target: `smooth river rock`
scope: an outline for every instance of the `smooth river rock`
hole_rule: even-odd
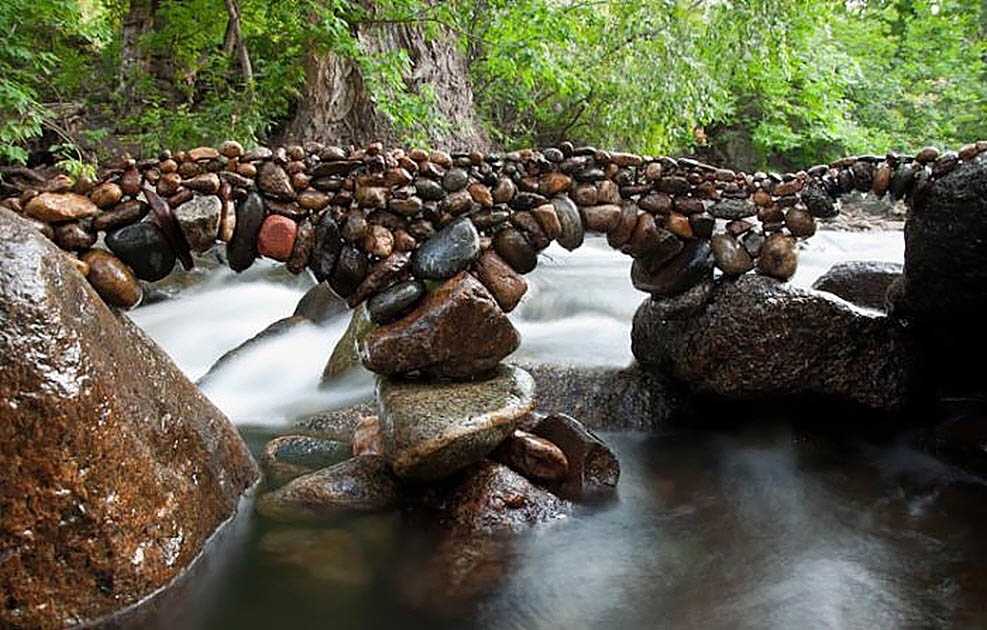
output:
[[[256,193],[250,192],[245,199],[236,205],[236,221],[232,237],[227,246],[227,257],[230,268],[234,271],[239,272],[249,268],[257,257],[257,235],[264,220],[265,212],[263,198]]]
[[[257,508],[262,515],[278,521],[305,521],[326,519],[349,513],[376,512],[396,507],[400,500],[398,483],[385,460],[377,456],[360,456],[294,479],[275,491],[265,494],[258,499]]]
[[[483,285],[468,273],[462,272],[441,285],[419,302],[412,311],[397,321],[372,330],[359,340],[359,353],[365,368],[376,373],[390,375],[419,371],[431,376],[459,379],[471,378],[489,371],[520,345],[520,335]]]
[[[99,212],[98,206],[84,196],[74,193],[56,193],[44,192],[31,199],[24,207],[24,211],[27,216],[46,222],[55,222],[92,217]]]
[[[87,277],[90,283],[99,295],[108,305],[128,309],[140,302],[142,295],[141,287],[132,271],[118,258],[103,250],[93,249],[80,256],[80,260],[88,266],[89,270]]]
[[[478,255],[480,251],[479,235],[473,223],[467,218],[461,217],[445,227],[414,251],[411,262],[411,271],[420,279],[442,280],[451,277],[468,266]]]
[[[568,472],[568,461],[563,451],[551,441],[518,428],[498,447],[491,458],[505,464],[526,477],[537,481],[552,482],[559,481],[565,478]]]
[[[260,462],[270,484],[274,487],[279,487],[295,478],[341,462],[350,458],[352,449],[350,443],[299,435],[284,435],[273,439],[267,443],[261,456]]]
[[[600,439],[575,419],[565,414],[553,414],[541,420],[530,430],[533,434],[547,440],[558,448],[565,456],[567,464],[565,473],[562,477],[561,492],[568,497],[579,498],[611,493],[617,486],[620,475],[620,465],[614,452]]]
[[[534,408],[534,382],[530,374],[519,368],[501,364],[490,378],[469,382],[433,382],[425,380],[405,380],[377,377],[377,397],[380,422],[386,453],[395,473],[400,477],[424,480],[440,479],[481,460],[513,432],[518,419]]]
[[[904,406],[909,384],[908,350],[901,331],[892,320],[851,306],[824,293],[802,290],[765,276],[745,275],[731,281],[717,282],[705,310],[699,316],[676,319],[664,315],[661,301],[646,300],[637,310],[632,331],[632,352],[643,366],[661,371],[685,383],[693,391],[730,398],[749,399],[810,393],[826,395],[878,409],[895,410]]]
[[[205,541],[235,512],[242,493],[257,479],[257,468],[233,425],[183,375],[163,351],[127,318],[108,309],[61,251],[39,234],[28,222],[0,208],[0,398],[0,588],[6,605],[0,607],[0,628],[54,628],[90,622],[143,600],[186,570],[202,551]]]
[[[156,223],[148,221],[128,225],[105,235],[105,243],[134,273],[139,279],[151,282],[161,280],[171,272],[176,262],[176,253]]]
[[[190,200],[174,208],[173,213],[184,236],[191,250],[197,252],[204,252],[210,249],[216,241],[219,230],[221,218],[222,204],[219,198],[213,195],[197,195]]]

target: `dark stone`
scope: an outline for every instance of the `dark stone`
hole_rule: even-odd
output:
[[[352,450],[350,443],[298,435],[284,435],[269,441],[260,457],[260,463],[271,487],[279,487],[296,478],[339,463],[351,458]]]
[[[717,218],[731,220],[742,219],[757,215],[757,206],[750,202],[745,200],[733,199],[725,199],[710,206],[707,210],[710,215]]]
[[[900,263],[877,262],[848,262],[836,264],[832,267],[812,285],[812,289],[828,292],[859,306],[881,310],[885,308],[885,298],[890,284],[902,276],[903,267]]]
[[[147,215],[149,208],[146,203],[136,200],[129,200],[121,203],[108,210],[102,212],[92,219],[92,229],[99,231],[107,231],[137,222]]]
[[[909,380],[909,354],[900,331],[887,317],[872,315],[820,293],[802,290],[766,277],[747,274],[733,281],[717,283],[706,309],[698,317],[671,319],[662,312],[660,301],[646,300],[637,311],[632,331],[632,351],[642,366],[674,377],[696,392],[737,399],[766,398],[810,393],[821,394],[875,408],[889,410],[901,409],[905,403]]]
[[[689,222],[695,237],[703,239],[709,238],[712,236],[715,226],[715,218],[707,213],[698,213],[689,216]]]
[[[344,245],[341,250],[332,274],[328,281],[330,286],[340,297],[347,298],[351,296],[368,275],[369,261],[366,255],[359,249],[350,245]]]
[[[754,262],[749,253],[732,234],[724,233],[713,236],[711,243],[711,247],[717,267],[727,275],[740,275],[754,268]]]
[[[288,332],[299,326],[309,322],[305,318],[297,315],[293,315],[278,320],[267,326],[261,331],[222,355],[212,364],[206,373],[199,378],[196,384],[201,387],[213,380],[220,371],[231,363],[262,343],[270,340]]]
[[[333,320],[347,310],[347,304],[337,296],[325,282],[320,282],[308,290],[297,304],[292,316],[299,316],[313,323],[321,325]]]
[[[259,168],[257,176],[257,185],[259,189],[267,195],[274,198],[290,201],[295,199],[295,193],[292,187],[290,178],[283,168],[273,162],[264,162]]]
[[[439,280],[449,278],[467,267],[478,255],[480,251],[479,235],[473,223],[466,217],[462,217],[450,223],[414,251],[411,260],[411,270],[417,278]]]
[[[236,511],[241,495],[257,478],[257,468],[234,427],[177,368],[169,357],[127,317],[113,312],[101,302],[64,253],[39,234],[29,222],[0,207],[0,402],[0,547],[2,551],[0,626],[7,628],[59,628],[71,623],[84,625],[139,602],[167,586],[201,554],[207,540]]]
[[[833,199],[822,187],[810,185],[801,191],[800,195],[803,203],[806,207],[811,215],[816,218],[832,218],[840,214]]]
[[[106,245],[126,264],[130,267],[139,279],[152,282],[162,279],[170,273],[176,261],[175,253],[158,226],[152,222],[142,222],[129,225],[107,234],[105,238]]]
[[[258,255],[257,248],[257,237],[265,216],[264,203],[259,194],[252,192],[236,205],[236,222],[233,235],[226,248],[228,264],[233,271],[240,272],[250,267]]]
[[[354,292],[347,300],[347,304],[352,308],[387,287],[404,278],[407,274],[407,270],[410,264],[411,255],[406,252],[400,252],[389,255],[372,266],[364,279]]]
[[[314,245],[309,265],[317,280],[321,282],[331,278],[341,252],[342,246],[341,232],[338,224],[333,218],[330,212],[326,211],[321,216],[316,228]]]
[[[425,286],[421,281],[413,280],[407,280],[393,285],[371,297],[367,302],[367,309],[370,319],[377,324],[388,324],[398,319],[424,297],[426,293]]]
[[[493,244],[496,252],[508,265],[520,274],[524,274],[533,270],[537,264],[537,252],[521,232],[512,228],[505,228],[496,233]]]
[[[77,221],[71,221],[53,225],[53,239],[56,244],[63,249],[70,251],[83,251],[93,246],[97,240],[96,234]]]
[[[564,414],[555,414],[546,417],[532,428],[531,432],[550,441],[559,447],[565,455],[568,463],[567,475],[560,488],[562,494],[570,498],[583,498],[597,494],[614,492],[620,476],[620,466],[615,454],[606,444],[572,417]]]
[[[453,168],[448,171],[443,178],[442,187],[449,192],[456,192],[465,189],[469,182],[469,178],[467,174],[463,169],[457,168]]]
[[[414,181],[417,194],[420,198],[426,201],[437,201],[442,199],[446,196],[446,192],[443,188],[441,184],[433,180],[425,178],[418,178]]]
[[[647,257],[635,259],[631,269],[631,277],[633,285],[638,290],[661,296],[677,295],[704,281],[712,278],[713,270],[713,259],[709,241],[702,239],[694,239],[687,242],[678,254],[659,265],[651,265]]]
[[[372,330],[360,340],[361,361],[367,369],[380,374],[402,374],[418,370],[437,377],[470,378],[488,372],[519,346],[519,334],[482,284],[466,272],[461,272],[430,293],[407,315],[395,322]]]

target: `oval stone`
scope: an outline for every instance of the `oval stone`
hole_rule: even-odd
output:
[[[480,249],[479,233],[473,223],[465,216],[453,221],[414,251],[411,263],[411,270],[419,279],[433,279],[437,280],[449,278],[468,266],[478,256]]]
[[[580,213],[577,206],[569,197],[560,195],[553,198],[550,202],[554,208],[560,224],[561,230],[557,240],[560,245],[570,251],[575,249],[582,245],[584,239],[585,231]]]
[[[787,280],[793,276],[797,267],[797,255],[795,249],[795,239],[779,233],[775,233],[766,238],[761,248],[757,266],[759,271],[764,274],[782,280]]]
[[[751,270],[755,265],[749,253],[732,234],[724,233],[712,237],[711,245],[716,266],[727,275],[739,275]]]
[[[413,307],[425,295],[426,291],[424,284],[420,281],[414,280],[410,280],[397,283],[373,296],[367,302],[367,310],[372,322],[383,325],[394,321]]]
[[[345,298],[351,295],[363,281],[367,274],[369,266],[368,258],[362,251],[351,245],[346,245],[341,250],[332,275],[329,279],[329,285],[339,296]]]
[[[298,228],[296,223],[287,217],[272,214],[265,219],[258,234],[258,253],[262,256],[279,261],[285,261],[291,256]]]
[[[537,252],[521,232],[512,228],[507,228],[499,231],[495,235],[493,244],[495,252],[516,271],[522,275],[531,271],[537,266]]]
[[[714,217],[724,219],[733,220],[746,218],[757,214],[757,207],[752,203],[746,200],[738,199],[725,199],[714,204],[707,209],[708,213]]]
[[[156,223],[148,221],[129,225],[116,230],[106,235],[105,242],[118,258],[128,266],[139,279],[152,282],[162,279],[170,273],[176,261],[176,253]]]
[[[89,273],[87,277],[90,283],[103,300],[109,305],[124,308],[131,308],[140,301],[142,293],[137,279],[131,269],[115,256],[103,250],[94,249],[82,255],[80,259],[89,266]]]
[[[227,258],[230,268],[237,273],[250,267],[257,256],[257,236],[264,219],[265,210],[263,200],[258,193],[251,192],[236,207],[236,223],[232,237],[227,245]]]

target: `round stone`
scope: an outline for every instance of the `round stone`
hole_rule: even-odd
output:
[[[422,199],[426,201],[438,201],[445,197],[446,193],[441,184],[433,180],[425,178],[419,178],[415,180],[416,194]]]
[[[330,287],[341,297],[345,298],[351,295],[363,281],[367,274],[369,267],[369,260],[363,252],[354,246],[346,245],[341,250],[332,275],[329,279]]]
[[[512,228],[508,228],[498,231],[494,238],[494,251],[518,273],[524,274],[533,270],[537,264],[537,252],[521,232]]]
[[[442,187],[449,192],[456,192],[466,188],[469,180],[467,173],[463,169],[455,168],[448,171],[443,178]]]
[[[803,203],[808,210],[811,216],[819,218],[831,218],[837,216],[839,212],[832,197],[822,188],[818,186],[810,186],[801,191],[800,195]]]
[[[753,260],[748,252],[732,234],[725,233],[712,236],[711,245],[716,266],[727,275],[739,275],[751,270],[754,266]]]
[[[576,205],[568,196],[561,195],[554,197],[551,201],[560,225],[561,230],[557,240],[560,245],[570,251],[575,249],[582,245],[585,234],[585,230],[579,210]]]
[[[284,216],[272,214],[266,217],[258,234],[258,253],[262,256],[280,261],[285,261],[291,256],[298,229],[297,224],[292,220]]]
[[[785,224],[791,234],[796,237],[801,238],[807,238],[813,236],[816,231],[816,224],[815,220],[807,209],[796,207],[789,209],[785,216]]]
[[[758,271],[768,276],[783,280],[787,280],[793,276],[797,267],[797,256],[795,248],[795,239],[779,233],[775,233],[766,238],[761,248],[757,263]]]
[[[236,206],[236,223],[232,237],[227,245],[227,258],[229,266],[233,271],[240,272],[250,267],[257,256],[257,236],[264,219],[265,212],[263,200],[259,194],[251,192]]]
[[[139,279],[152,282],[162,279],[170,273],[176,263],[176,253],[156,223],[148,221],[125,226],[107,234],[104,242],[133,272]]]
[[[103,300],[109,305],[124,308],[131,308],[140,301],[142,293],[137,278],[128,266],[119,259],[108,252],[96,249],[87,252],[79,258],[89,266],[89,273],[87,277],[90,283]]]

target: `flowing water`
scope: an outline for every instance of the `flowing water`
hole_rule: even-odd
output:
[[[478,545],[470,563],[455,565],[466,571],[468,587],[458,588],[436,579],[435,532],[416,520],[393,515],[348,519],[317,528],[285,528],[245,514],[208,575],[195,582],[192,595],[148,622],[162,628],[756,628],[987,628],[987,485],[914,450],[904,438],[867,439],[806,429],[804,419],[748,406],[741,411],[744,429],[601,434],[618,453],[623,471],[616,499],[578,507],[573,517],[542,527],[508,547]],[[573,254],[552,248],[529,279],[532,290],[512,317],[523,336],[518,358],[581,365],[623,366],[630,362],[629,323],[643,295],[630,288],[627,260],[594,240]],[[325,326],[303,325],[249,350],[213,374],[203,391],[240,426],[254,452],[296,417],[368,398],[373,383],[367,374],[355,373],[328,390],[316,389],[322,366],[347,322],[345,314]],[[290,312],[309,284],[285,280],[264,266],[238,277],[219,269],[176,299],[137,309],[131,316],[161,344],[192,379],[200,377],[220,355]],[[805,286],[839,260],[902,260],[902,233],[821,233],[801,254],[796,285]]]

